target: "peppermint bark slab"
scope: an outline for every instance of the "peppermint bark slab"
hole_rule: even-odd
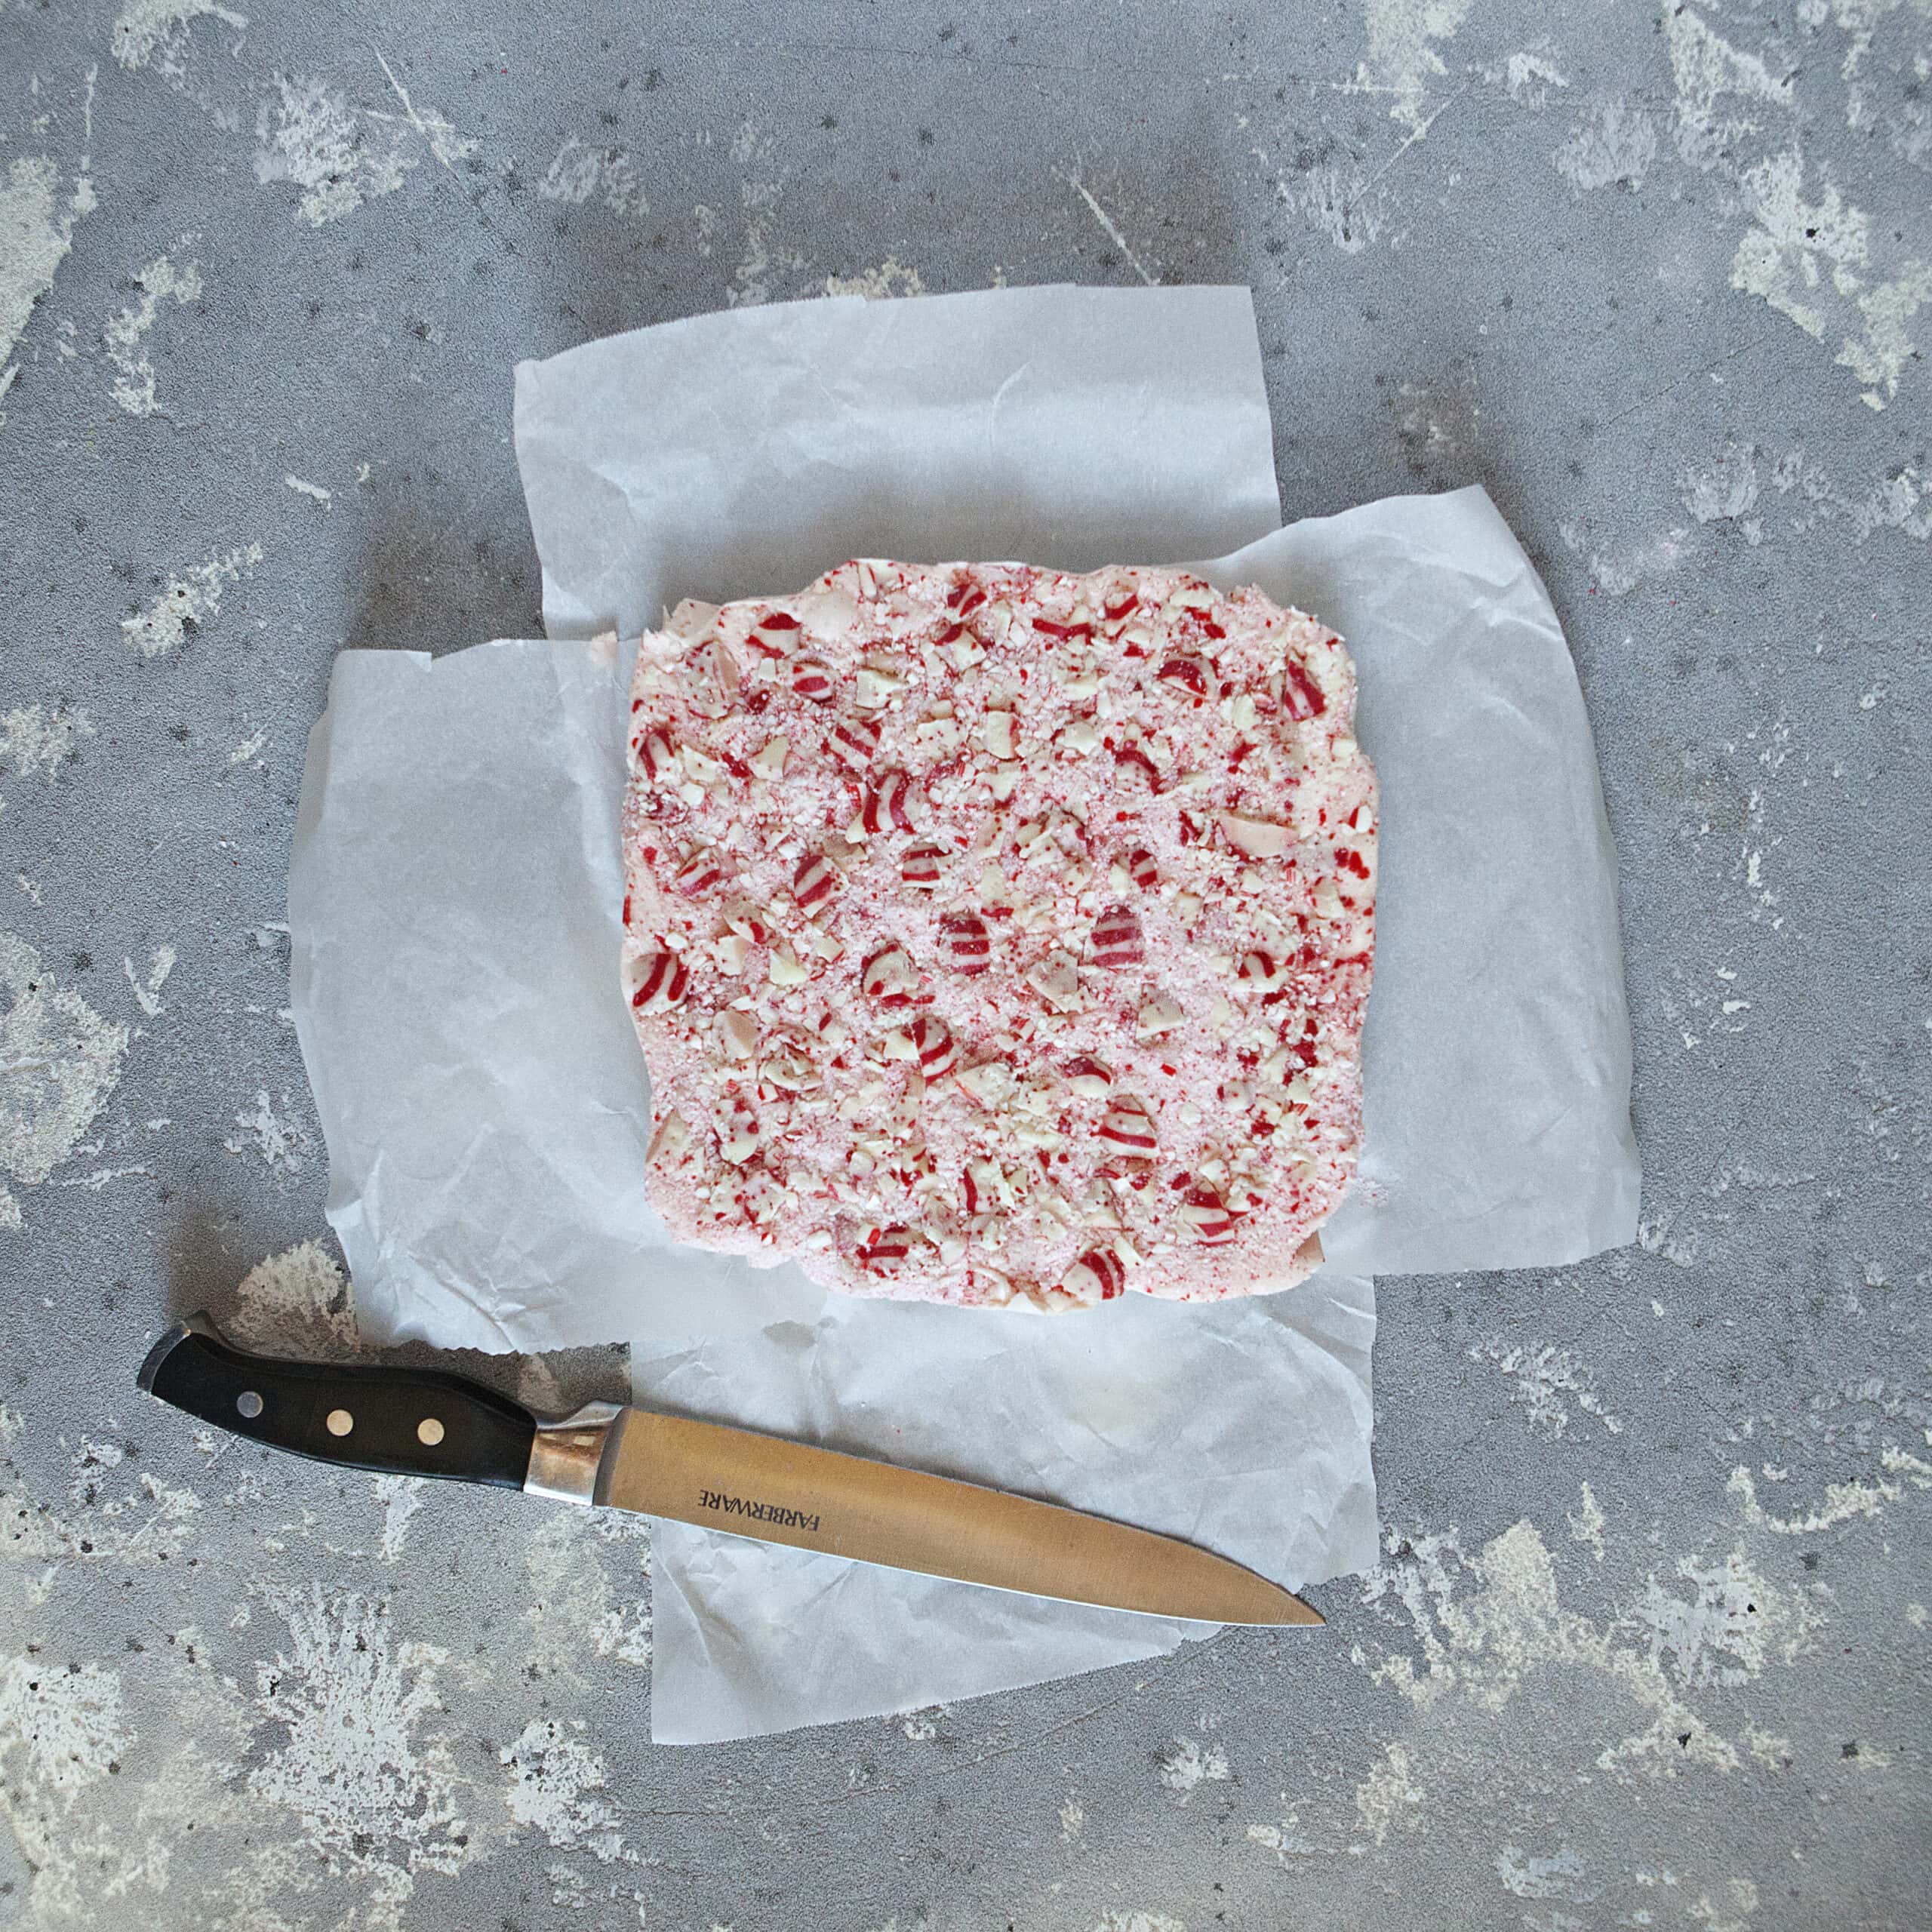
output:
[[[1014,565],[912,566],[858,559],[792,596],[712,607],[688,602],[641,644],[632,695],[625,982],[653,1082],[651,1197],[680,1238],[768,1263],[793,1259],[830,1289],[962,1303],[1072,1309],[1133,1289],[1183,1300],[1285,1287],[1316,1265],[1312,1235],[1349,1184],[1360,1136],[1360,1035],[1372,967],[1376,860],[1374,774],[1353,739],[1353,667],[1333,632],[1248,589],[1224,595],[1183,571],[1121,568],[1078,577]]]

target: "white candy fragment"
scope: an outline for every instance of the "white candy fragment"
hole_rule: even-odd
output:
[[[1260,858],[1279,857],[1287,852],[1293,839],[1289,827],[1266,820],[1225,811],[1215,814],[1226,836],[1235,848],[1251,857]]]
[[[804,984],[810,977],[809,969],[803,964],[786,949],[780,946],[773,951],[768,964],[768,974],[771,983],[782,987]]]
[[[1137,1036],[1143,1041],[1163,1037],[1179,1026],[1185,1017],[1183,1009],[1170,997],[1160,994],[1143,1002],[1137,1011],[1136,1026]]]
[[[748,1099],[741,1095],[734,1097],[716,1121],[721,1158],[731,1164],[741,1165],[757,1152],[761,1140],[760,1123],[754,1107]]]
[[[1011,1094],[1014,1083],[1011,1066],[1003,1058],[983,1061],[961,1070],[957,1075],[958,1084],[984,1107],[995,1109]]]
[[[781,775],[785,769],[789,751],[789,741],[784,735],[778,735],[770,740],[751,760],[752,767],[764,777],[775,778]]]
[[[755,1049],[758,1029],[751,1014],[728,1008],[715,1016],[715,1030],[718,1051],[724,1059],[737,1061],[749,1058]]]
[[[1069,954],[1057,950],[1036,961],[1026,971],[1027,984],[1057,1009],[1063,1010],[1076,1002],[1079,995],[1078,963]]]
[[[905,678],[894,669],[865,664],[858,671],[855,681],[855,700],[862,709],[875,709],[881,708],[905,689]]]

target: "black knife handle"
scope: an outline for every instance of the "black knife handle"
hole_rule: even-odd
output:
[[[518,1489],[524,1487],[537,1427],[534,1416],[512,1401],[461,1377],[442,1371],[389,1366],[313,1363],[249,1355],[229,1343],[205,1314],[176,1324],[155,1343],[140,1371],[139,1383],[146,1392],[199,1419],[247,1439],[343,1468],[389,1474],[445,1478]]]

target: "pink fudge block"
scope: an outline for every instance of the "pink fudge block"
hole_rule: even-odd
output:
[[[1371,977],[1376,855],[1374,774],[1352,738],[1355,674],[1338,637],[1250,588],[1223,595],[1185,571],[1119,568],[1078,577],[1012,565],[915,566],[858,559],[786,598],[682,607],[639,648],[631,717],[624,980],[653,1083],[650,1196],[680,1238],[768,1264],[795,1260],[823,1286],[844,1293],[1060,1310],[1137,1291],[1183,1300],[1291,1286],[1319,1262],[1317,1230],[1350,1183],[1360,1137],[1360,1032]]]

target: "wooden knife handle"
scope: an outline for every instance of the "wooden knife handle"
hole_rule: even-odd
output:
[[[198,1418],[245,1438],[341,1467],[381,1473],[446,1478],[505,1487],[524,1488],[538,1428],[536,1419],[517,1404],[462,1377],[442,1371],[389,1366],[313,1363],[250,1355],[227,1343],[207,1315],[198,1313],[168,1331],[149,1352],[137,1378],[146,1391]]]

